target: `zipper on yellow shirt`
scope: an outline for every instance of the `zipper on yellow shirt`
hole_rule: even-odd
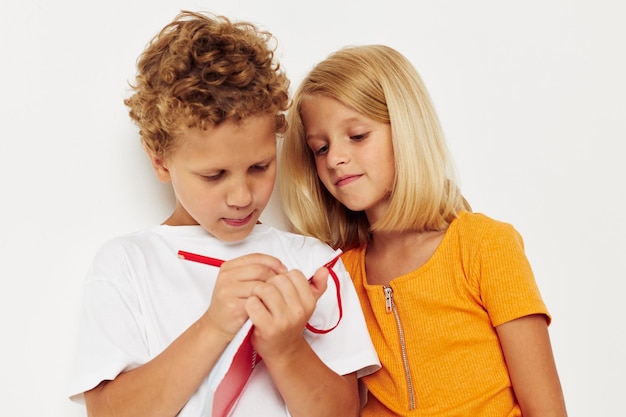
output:
[[[398,332],[401,349],[401,354],[403,362],[405,375],[409,396],[409,404],[410,410],[415,410],[415,399],[412,379],[409,367],[404,334],[400,318],[393,300],[393,289],[388,286],[383,286],[383,289],[385,297],[386,313],[393,313],[394,315]]]

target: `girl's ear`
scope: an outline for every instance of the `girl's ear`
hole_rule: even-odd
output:
[[[171,177],[168,169],[165,165],[165,158],[161,155],[157,155],[153,152],[147,151],[149,157],[154,171],[157,177],[161,182],[166,183],[171,182]]]

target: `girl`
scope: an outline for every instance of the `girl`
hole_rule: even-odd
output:
[[[554,416],[567,416],[547,329],[551,319],[541,297],[523,247],[522,238],[512,226],[471,211],[454,180],[452,164],[433,105],[417,71],[405,57],[387,46],[371,45],[342,49],[315,66],[297,89],[288,118],[289,125],[282,152],[280,184],[288,217],[298,232],[316,237],[347,252],[342,258],[355,284],[383,369],[361,379],[369,393],[362,416]]]

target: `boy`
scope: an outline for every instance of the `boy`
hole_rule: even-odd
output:
[[[230,415],[235,416],[357,416],[359,407],[357,379],[379,367],[351,281],[340,261],[333,268],[339,277],[341,294],[326,290],[329,270],[319,267],[333,255],[332,249],[316,240],[283,232],[257,222],[271,195],[276,173],[276,136],[287,128],[283,114],[288,104],[288,82],[268,46],[273,36],[247,23],[232,23],[226,18],[183,11],[153,39],[140,58],[134,92],[125,102],[140,130],[140,136],[159,180],[172,184],[176,200],[175,210],[163,224],[106,242],[96,256],[86,282],[84,320],[70,398],[85,401],[90,416],[200,416],[204,411],[208,389],[207,377],[225,348],[248,317],[254,325],[252,344],[262,360],[258,363]],[[179,249],[226,260],[219,268],[179,259]],[[330,328],[339,320],[337,327],[323,335],[304,330],[307,322],[318,328]]]

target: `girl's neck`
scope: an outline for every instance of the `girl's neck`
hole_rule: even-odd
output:
[[[368,251],[371,249],[385,251],[406,247],[411,247],[418,246],[424,242],[429,240],[434,236],[445,234],[445,231],[414,231],[386,232],[378,231],[371,234],[368,246]]]
[[[418,232],[414,231],[398,232],[377,232],[373,233],[368,244],[365,257],[367,280],[369,284],[388,284],[392,279],[416,270],[426,263],[436,251],[445,234],[445,231],[436,231]]]

